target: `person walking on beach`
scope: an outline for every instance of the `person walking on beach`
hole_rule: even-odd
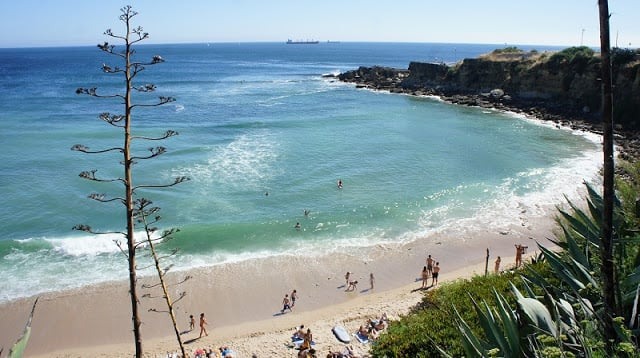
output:
[[[291,307],[292,309],[295,305],[296,300],[298,296],[297,294],[297,290],[295,288],[290,295],[291,303]]]
[[[289,296],[290,295],[286,294],[285,295],[282,302],[283,306],[281,313],[285,313],[283,312],[288,309],[291,313],[292,311],[292,307],[291,309]]]
[[[439,262],[436,262],[435,266],[433,267],[432,276],[432,286],[437,285],[438,283],[438,278],[440,270]]]
[[[434,261],[436,261],[430,256],[432,255],[428,255],[428,256],[426,260],[426,266],[429,276],[433,275],[432,274]]]
[[[192,331],[195,327],[195,319],[193,315],[190,315],[190,319],[189,323],[190,327],[190,331]]]
[[[427,288],[427,286],[429,275],[427,266],[424,266],[422,272],[421,271],[422,284],[421,288],[423,289]]]
[[[500,268],[501,258],[499,255],[495,261],[494,271],[496,274],[498,273]]]
[[[200,317],[199,323],[200,329],[200,333],[199,338],[201,338],[204,332],[205,336],[208,336],[208,331],[207,333],[206,327],[208,324],[207,319],[206,321],[205,314],[201,312]]]
[[[374,289],[374,285],[375,281],[374,274],[372,273],[370,273],[370,290],[373,290]]]
[[[348,286],[349,285],[351,273],[348,270],[345,275],[345,286]]]

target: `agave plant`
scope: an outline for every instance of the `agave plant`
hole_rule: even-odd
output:
[[[35,310],[39,297],[37,297],[33,304],[29,317],[26,324],[22,335],[21,336],[12,347],[9,353],[9,358],[22,358],[28,342],[31,332],[31,326],[34,315]],[[2,349],[0,349],[0,354],[2,353]]]
[[[540,273],[532,266],[526,265],[523,272],[524,294],[512,284],[512,292],[516,299],[516,308],[510,308],[505,298],[494,290],[495,305],[492,309],[485,301],[480,304],[473,302],[484,336],[477,336],[456,310],[456,322],[461,333],[465,351],[468,356],[495,357],[545,357],[549,356],[568,357],[599,357],[604,355],[602,291],[599,274],[600,261],[597,253],[600,245],[602,197],[588,185],[587,213],[569,201],[571,212],[559,209],[561,217],[558,221],[563,233],[562,240],[554,240],[560,250],[551,250],[538,244],[545,262],[551,270],[551,276]],[[629,248],[637,248],[640,238],[632,227],[628,226],[620,208],[620,203],[617,199],[614,220],[614,246],[617,278],[616,295],[620,310],[630,316],[614,319],[619,343],[616,348],[617,356],[640,357],[635,342],[638,336],[638,306],[640,299],[640,269],[635,260],[628,258],[635,255]],[[628,318],[628,330],[623,322]],[[444,350],[439,349],[444,356],[449,356]],[[559,282],[550,282],[550,277]]]
[[[565,221],[559,221],[563,231],[563,239],[555,242],[563,248],[574,263],[569,262],[565,259],[561,260],[568,266],[573,266],[573,270],[584,268],[583,272],[571,272],[574,274],[563,277],[563,281],[569,285],[569,280],[575,280],[583,283],[588,287],[599,288],[599,257],[591,254],[599,249],[600,240],[602,209],[602,197],[587,183],[589,214],[585,212],[569,201],[572,212],[558,210]],[[628,314],[629,329],[635,329],[635,334],[638,335],[638,298],[640,291],[640,266],[636,258],[640,236],[632,220],[626,220],[620,201],[615,197],[614,204],[614,237],[613,237],[616,283],[614,287],[618,311],[621,315]],[[563,264],[554,268],[555,273],[563,269]],[[601,300],[592,300],[592,302],[601,302]],[[544,256],[550,258],[549,253]]]

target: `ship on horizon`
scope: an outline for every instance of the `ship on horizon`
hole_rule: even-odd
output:
[[[288,39],[286,42],[286,44],[318,44],[319,42],[320,41],[314,40],[294,40]]]

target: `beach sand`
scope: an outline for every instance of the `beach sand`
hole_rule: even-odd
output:
[[[426,257],[430,253],[441,265],[440,283],[484,273],[486,249],[490,249],[489,272],[493,272],[493,262],[498,255],[502,257],[502,267],[514,266],[515,244],[519,243],[529,246],[528,255],[536,254],[536,241],[549,245],[546,238],[555,237],[555,210],[548,209],[553,215],[529,218],[526,212],[514,212],[521,222],[504,227],[469,231],[462,228],[438,233],[427,238],[404,244],[386,244],[360,248],[329,256],[320,256],[307,252],[292,256],[251,260],[236,264],[220,265],[184,272],[173,272],[169,277],[171,282],[179,282],[186,274],[193,277],[185,283],[170,287],[171,295],[175,298],[184,290],[188,294],[175,305],[180,330],[188,329],[189,314],[197,318],[202,311],[208,319],[209,336],[198,339],[199,328],[181,335],[190,354],[197,348],[229,346],[241,357],[294,357],[298,351],[286,346],[296,326],[303,324],[312,330],[319,356],[325,356],[329,349],[340,350],[345,346],[332,335],[331,329],[336,323],[344,326],[352,333],[369,318],[378,318],[384,311],[392,320],[406,314],[422,297],[419,278]],[[41,295],[36,309],[26,357],[132,357],[134,350],[128,285],[124,282],[115,282],[76,290]],[[142,335],[145,354],[150,357],[166,357],[167,352],[179,351],[168,314],[147,311],[153,308],[164,310],[162,299],[141,298]],[[0,344],[7,351],[22,331],[34,298],[9,302],[0,306]],[[293,290],[297,290],[299,297],[291,313],[280,314],[282,297]],[[347,271],[353,272],[352,278],[360,281],[356,291],[346,293],[344,276]],[[368,347],[354,340],[351,345],[362,354]],[[376,277],[375,290],[369,290],[369,275],[372,271]]]

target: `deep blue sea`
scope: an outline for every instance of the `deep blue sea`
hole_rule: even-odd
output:
[[[136,58],[144,61],[157,53],[167,62],[146,68],[137,78],[139,84],[154,83],[158,89],[154,95],[138,94],[133,101],[150,104],[155,96],[174,96],[177,101],[161,107],[135,109],[132,117],[134,135],[156,136],[171,128],[181,134],[162,142],[168,153],[149,161],[139,161],[134,170],[135,185],[169,183],[174,176],[187,175],[191,180],[173,188],[140,191],[161,208],[161,228],[179,227],[177,239],[159,246],[162,251],[180,247],[174,270],[231,263],[257,258],[306,252],[328,253],[345,248],[424,239],[450,226],[491,227],[511,221],[523,210],[533,212],[548,204],[563,202],[597,174],[601,157],[597,139],[509,113],[450,105],[433,98],[421,98],[362,90],[323,76],[366,66],[379,65],[407,68],[410,61],[451,63],[502,47],[492,45],[380,43],[321,43],[317,45],[288,45],[278,42],[138,46]],[[124,231],[124,208],[118,203],[103,204],[86,198],[90,193],[104,193],[111,197],[123,195],[121,185],[86,181],[77,176],[81,171],[95,169],[100,177],[117,178],[123,175],[117,154],[89,155],[69,150],[76,143],[99,149],[122,145],[122,132],[97,118],[101,112],[121,113],[120,101],[75,95],[77,87],[98,87],[99,93],[112,94],[122,90],[123,78],[101,72],[102,63],[117,65],[116,60],[93,47],[69,48],[0,49],[0,189],[3,197],[0,213],[0,301],[126,278],[126,262],[113,241],[122,238],[117,234],[95,236],[71,230],[75,224],[86,224],[103,231]],[[146,148],[160,144],[139,141],[133,146],[145,156]],[[340,190],[335,185],[340,178],[345,186]]]

